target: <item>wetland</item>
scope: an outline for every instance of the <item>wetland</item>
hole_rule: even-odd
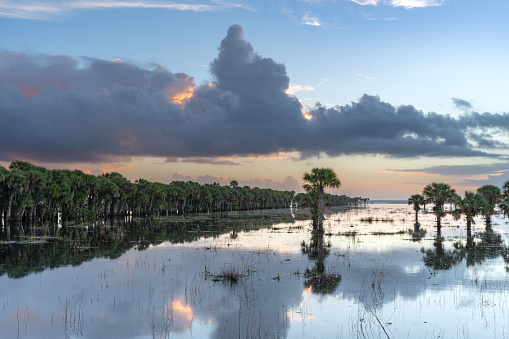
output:
[[[330,207],[325,215],[324,236],[313,234],[309,209],[278,209],[172,217],[116,219],[103,222],[46,226],[23,226],[8,222],[2,226],[0,241],[0,330],[5,338],[381,338],[504,338],[509,336],[509,290],[508,221],[500,214],[493,215],[490,228],[479,216],[472,227],[472,238],[467,238],[465,221],[448,215],[442,219],[442,230],[438,236],[434,213],[419,212],[420,225],[415,225],[415,213],[411,206],[401,203],[373,203],[364,205]]]

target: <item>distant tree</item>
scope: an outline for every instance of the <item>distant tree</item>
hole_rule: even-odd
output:
[[[459,219],[463,213],[466,219],[467,227],[467,242],[469,249],[472,243],[471,226],[474,222],[474,217],[479,214],[484,214],[486,210],[489,206],[488,202],[482,194],[466,191],[463,200],[458,194],[454,199],[454,203],[456,208],[453,212],[454,218]]]
[[[421,207],[420,206],[425,204],[425,197],[419,194],[413,194],[408,200],[408,205],[412,205],[413,203],[413,208],[415,212],[415,223],[418,224],[418,213],[421,209]]]
[[[231,180],[229,186],[233,188],[237,187],[239,184],[236,180],[232,180],[232,182]]]
[[[509,216],[509,180],[505,182],[502,187],[502,196],[499,205],[500,210],[503,212],[504,216]]]
[[[309,173],[307,172],[303,175],[303,179],[306,183],[302,186],[314,202],[312,209],[313,223],[313,232],[323,233],[324,210],[325,204],[325,188],[340,188],[341,183],[335,172],[329,168],[313,168]]]
[[[485,198],[487,204],[486,205],[483,211],[483,214],[486,220],[486,226],[489,227],[491,226],[491,217],[494,213],[495,208],[500,201],[501,201],[502,195],[501,189],[493,185],[483,185],[477,189],[477,193],[481,195]]]
[[[440,231],[441,227],[441,218],[445,215],[444,208],[444,204],[449,202],[453,202],[456,196],[456,192],[449,184],[443,183],[432,183],[424,187],[423,192],[423,196],[425,197],[426,201],[434,204],[433,211],[435,213],[437,220],[437,230]]]

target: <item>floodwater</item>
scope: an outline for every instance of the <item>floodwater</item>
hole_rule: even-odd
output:
[[[442,241],[438,241],[435,218],[432,213],[419,213],[420,227],[416,230],[413,207],[402,204],[371,204],[350,208],[332,209],[326,217],[324,238],[311,236],[311,221],[306,210],[276,210],[238,214],[133,221],[129,223],[106,225],[21,229],[3,226],[0,241],[0,337],[5,338],[481,338],[509,338],[509,290],[508,221],[500,215],[493,216],[492,227],[487,228],[483,219],[478,218],[472,230],[474,244],[467,242],[465,221],[446,216],[442,223]]]

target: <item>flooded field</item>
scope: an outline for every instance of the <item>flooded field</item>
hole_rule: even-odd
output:
[[[324,237],[312,236],[308,210],[277,210],[185,218],[138,220],[102,225],[82,225],[24,229],[15,226],[3,227],[0,242],[0,332],[3,338],[348,338],[509,338],[509,288],[508,221],[499,214],[492,219],[492,227],[486,227],[483,219],[478,218],[473,226],[473,239],[467,239],[465,221],[446,216],[442,222],[441,239],[437,237],[435,217],[430,213],[419,213],[420,227],[415,227],[415,214],[411,206],[403,204],[371,204],[366,206],[334,208],[327,214]]]

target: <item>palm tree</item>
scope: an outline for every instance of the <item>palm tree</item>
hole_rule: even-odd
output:
[[[458,220],[463,213],[466,219],[467,225],[467,248],[471,248],[472,243],[471,226],[474,222],[474,217],[479,214],[484,214],[489,207],[489,203],[482,194],[466,191],[463,199],[457,195],[454,202],[457,208],[453,212],[454,217]]]
[[[449,184],[443,183],[431,183],[423,188],[423,195],[427,202],[431,202],[435,205],[433,209],[437,219],[437,230],[440,231],[441,227],[441,216],[445,215],[444,208],[444,204],[448,202],[452,202],[456,196],[456,192]]]
[[[483,214],[486,220],[486,226],[491,228],[491,217],[494,213],[495,206],[501,201],[502,195],[501,190],[497,186],[491,185],[484,185],[477,189],[477,193],[482,195],[485,199],[487,203],[486,207],[483,211]]]
[[[324,197],[326,187],[331,188],[340,188],[341,183],[335,172],[329,168],[313,168],[310,173],[306,172],[303,176],[303,180],[307,183],[303,185],[305,191],[312,194],[311,196],[315,202],[316,210],[314,212],[312,208],[313,220],[313,231],[321,233],[323,232],[324,208],[325,204]]]
[[[418,213],[421,209],[421,207],[420,206],[425,204],[425,197],[419,194],[413,194],[408,200],[408,205],[412,205],[413,203],[413,208],[415,212],[415,223],[418,224]]]
[[[509,180],[505,182],[502,187],[502,195],[499,207],[505,216],[509,216]]]

